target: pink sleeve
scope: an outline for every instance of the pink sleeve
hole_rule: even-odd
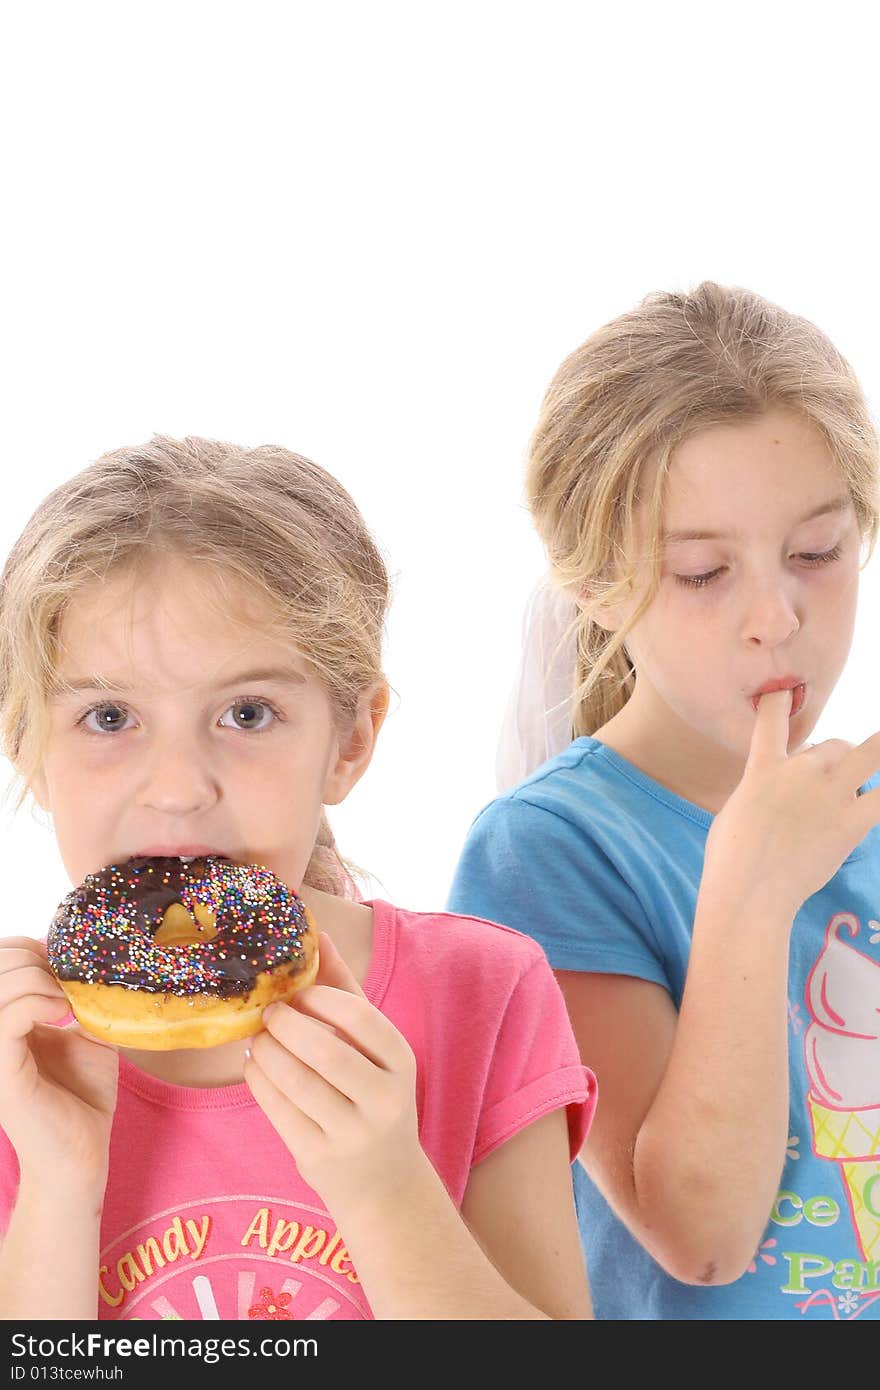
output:
[[[478,1162],[531,1122],[564,1105],[567,1111],[571,1160],[577,1156],[588,1133],[597,1100],[597,1085],[593,1073],[581,1063],[562,994],[546,959],[542,956],[523,974],[512,993],[500,1027],[484,1095],[472,1162]]]
[[[19,1179],[19,1166],[17,1156],[4,1130],[0,1127],[0,1236],[5,1235],[17,1194]]]

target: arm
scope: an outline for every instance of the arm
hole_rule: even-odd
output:
[[[473,1168],[459,1215],[428,1159],[409,1187],[371,1204],[362,1192],[340,1218],[340,1227],[377,1319],[488,1320],[582,1319],[591,1317],[590,1299],[574,1209],[564,1111],[554,1111],[527,1127]],[[523,1192],[540,1193],[540,1201],[523,1201]]]
[[[592,1312],[586,1269],[575,1214],[565,1112],[555,1111],[523,1129],[472,1170],[461,1212],[475,1238],[512,1289],[516,1290],[534,1307],[553,1319],[590,1319]],[[540,1201],[530,1195],[524,1200],[523,1194],[540,1194]]]
[[[876,736],[858,748],[830,741],[788,758],[790,693],[783,691],[761,699],[744,777],[714,822],[709,836],[694,925],[691,953],[679,1017],[660,986],[618,976],[560,975],[579,1044],[598,1076],[603,1102],[583,1162],[619,1216],[667,1271],[685,1283],[725,1283],[738,1278],[749,1264],[769,1214],[784,1161],[788,1120],[786,999],[790,929],[799,906],[824,885],[880,816],[879,793],[856,794],[880,760],[880,739]]]
[[[714,1284],[738,1279],[754,1255],[777,1189],[787,1138],[787,1088],[784,969],[745,971],[742,960],[722,962],[709,950],[692,958],[680,1020],[666,991],[658,984],[621,976],[559,972],[558,977],[580,1048],[598,1076],[601,1100],[581,1161],[620,1219],[669,1274],[683,1282]],[[719,939],[734,943],[737,935],[718,920]]]
[[[550,1113],[491,1153],[473,1172],[464,1197],[463,1220],[420,1144],[415,1099],[415,1060],[405,1038],[366,998],[327,938],[321,934],[321,983],[301,992],[292,1006],[273,1006],[264,1013],[266,1031],[255,1037],[244,1075],[253,1095],[292,1153],[304,1179],[319,1192],[342,1232],[375,1317],[382,1319],[530,1319],[589,1316],[589,1304],[573,1204],[565,1113]],[[522,1192],[538,1186],[545,1209],[543,1218],[523,1211]]]
[[[110,1130],[116,1097],[117,1057],[114,1050],[82,1033],[77,1026],[53,1027],[69,1012],[66,998],[48,969],[42,944],[24,937],[0,941],[0,1121],[19,1160],[20,1178],[18,1194],[0,1255],[0,1319],[94,1319],[97,1314],[96,1277],[101,1207],[106,1180]]]
[[[18,1196],[0,1253],[0,1318],[7,1320],[64,1320],[87,1321],[97,1319],[98,1294],[96,1279],[99,1251],[100,1206],[85,1204],[78,1187],[69,1193],[30,1183],[25,1176],[20,1185]]]

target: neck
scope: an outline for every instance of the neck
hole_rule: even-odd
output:
[[[719,812],[741,779],[745,764],[744,758],[713,741],[683,721],[654,692],[646,699],[644,682],[640,699],[638,681],[636,689],[622,710],[594,734],[595,738],[624,757],[641,771],[677,795],[714,815]]]
[[[203,1049],[181,1049],[166,1051],[123,1050],[127,1059],[140,1070],[161,1080],[177,1085],[206,1088],[215,1088],[242,1083],[243,1067],[248,1039]]]

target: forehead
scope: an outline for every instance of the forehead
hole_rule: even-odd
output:
[[[675,450],[665,483],[664,523],[669,530],[684,520],[707,522],[729,531],[739,519],[752,530],[757,523],[781,524],[847,493],[845,479],[822,433],[808,420],[789,410],[775,409],[753,419],[697,431]]]
[[[59,627],[56,666],[60,678],[116,677],[160,687],[177,678],[219,679],[226,667],[257,661],[295,666],[296,658],[290,642],[282,637],[279,608],[233,573],[195,566],[171,557],[165,562],[141,573],[119,573],[79,590],[66,607]]]

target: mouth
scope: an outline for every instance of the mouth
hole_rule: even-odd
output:
[[[760,699],[763,695],[782,690],[789,690],[793,693],[789,718],[792,718],[798,714],[804,705],[806,697],[806,684],[797,677],[785,677],[766,682],[749,697],[753,708],[757,711]]]
[[[131,858],[179,858],[184,861],[188,862],[198,857],[224,857],[223,852],[213,847],[201,845],[166,845],[152,845],[146,848],[138,850],[130,855]]]

